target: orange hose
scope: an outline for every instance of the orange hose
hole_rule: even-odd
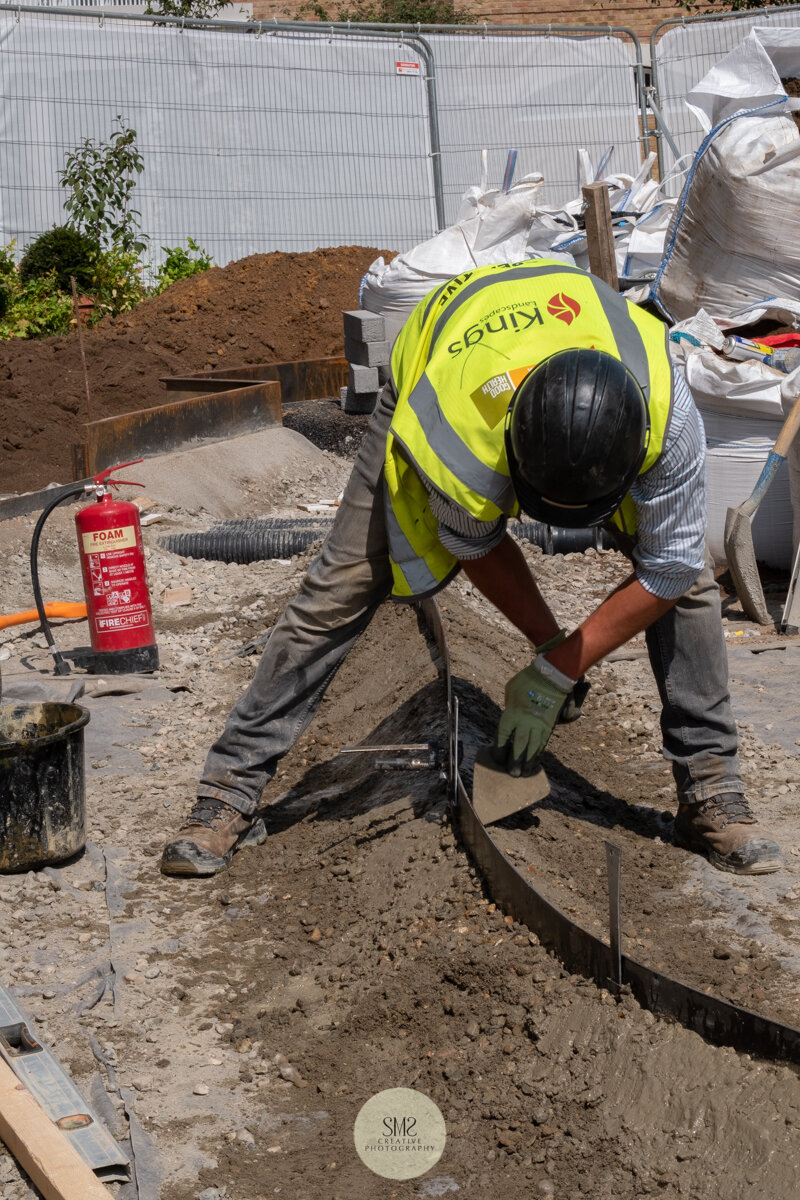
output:
[[[70,618],[77,619],[86,618],[87,610],[85,603],[71,602],[50,602],[45,604],[45,613],[48,618]],[[37,610],[33,609],[0,617],[0,629],[32,622],[38,622],[39,618]]]

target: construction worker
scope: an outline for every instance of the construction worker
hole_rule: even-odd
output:
[[[253,679],[209,753],[193,809],[162,855],[162,871],[172,875],[209,875],[223,868],[239,845],[262,842],[267,834],[256,808],[278,762],[305,730],[338,666],[385,597],[411,602],[439,591],[460,570],[533,643],[533,662],[509,681],[493,753],[515,775],[534,769],[560,716],[580,703],[585,671],[643,630],[661,699],[664,754],[672,763],[678,798],[675,841],[705,854],[717,868],[743,874],[771,872],[779,867],[779,847],[760,830],[745,798],[739,769],[737,735],[730,705],[719,593],[705,549],[704,431],[685,382],[669,361],[665,326],[591,275],[557,261],[535,261],[485,267],[456,277],[420,302],[398,336],[392,355],[392,375],[379,400],[330,534],[271,636]],[[633,571],[575,630],[561,630],[506,525],[521,509],[536,520],[567,528],[607,524],[633,562]]]

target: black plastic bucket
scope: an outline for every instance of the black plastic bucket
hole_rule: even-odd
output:
[[[76,704],[45,702],[34,704],[0,704],[0,872],[24,871],[65,860],[84,848],[86,837],[84,754],[84,728],[91,714]]]

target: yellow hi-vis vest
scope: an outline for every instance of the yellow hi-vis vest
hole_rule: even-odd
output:
[[[515,264],[493,265],[460,275],[422,299],[402,329],[392,352],[392,371],[399,398],[387,440],[385,471],[386,517],[395,599],[417,599],[441,589],[458,570],[458,560],[442,546],[423,480],[478,520],[490,521],[519,511],[509,474],[504,437],[505,418],[515,387],[535,365],[556,352],[573,348],[595,348],[623,361],[641,385],[649,408],[651,434],[641,473],[648,471],[660,457],[672,407],[672,377],[665,326],[588,273],[554,260],[539,259]],[[628,494],[612,520],[625,532],[635,533],[635,509]]]

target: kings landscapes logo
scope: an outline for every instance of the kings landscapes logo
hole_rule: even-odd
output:
[[[402,1180],[414,1178],[426,1173],[437,1163],[443,1152],[446,1140],[445,1122],[437,1105],[421,1092],[407,1088],[392,1088],[373,1095],[360,1109],[354,1127],[355,1148],[363,1163],[374,1173],[387,1179]]]
[[[495,310],[481,321],[471,325],[446,347],[450,357],[456,357],[467,351],[467,358],[476,347],[492,341],[495,335],[526,334],[534,326],[542,326],[546,323],[542,313],[535,301],[512,308]],[[560,320],[569,326],[581,314],[581,304],[566,293],[561,292],[552,296],[546,306],[547,314]]]
[[[564,292],[560,292],[547,302],[547,309],[551,317],[556,317],[566,325],[571,325],[582,309],[579,303]]]

